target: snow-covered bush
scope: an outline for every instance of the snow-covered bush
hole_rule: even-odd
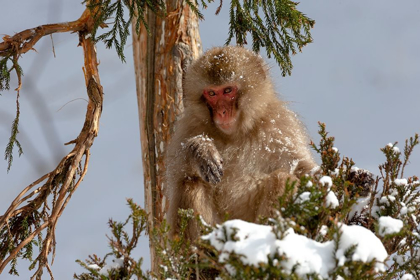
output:
[[[86,263],[80,262],[90,272],[79,275],[77,279],[131,279],[134,275],[141,279],[361,279],[420,279],[420,208],[420,183],[417,177],[404,177],[404,169],[414,148],[419,142],[418,134],[406,141],[403,153],[393,143],[381,148],[387,161],[379,166],[379,173],[377,177],[368,171],[356,167],[351,159],[340,156],[338,149],[334,147],[334,137],[328,137],[324,124],[320,124],[321,141],[319,146],[312,144],[313,149],[321,156],[322,163],[318,172],[312,176],[304,176],[297,182],[287,182],[284,195],[279,198],[274,217],[261,217],[260,225],[238,220],[230,220],[214,227],[202,223],[199,216],[195,218],[202,224],[203,236],[191,244],[182,233],[173,240],[167,238],[168,228],[165,223],[153,230],[151,239],[156,248],[158,269],[152,273],[145,273],[140,270],[129,269],[129,264],[135,264],[123,247],[116,244],[137,244],[119,227],[112,226],[115,239],[120,241],[111,240],[112,254],[117,263],[108,263],[93,256]],[[189,210],[181,210],[181,229],[185,229],[189,220],[194,219],[194,214]],[[143,212],[143,222],[136,224],[143,229],[147,220]],[[114,275],[125,275],[129,278],[115,278]],[[139,268],[138,261],[134,267]]]

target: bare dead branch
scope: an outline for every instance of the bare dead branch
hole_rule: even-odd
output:
[[[34,45],[44,36],[49,35],[54,33],[73,32],[78,32],[86,29],[87,23],[91,16],[91,13],[89,9],[86,9],[80,18],[74,21],[54,24],[49,24],[41,25],[37,27],[24,30],[12,36],[6,35],[3,38],[3,42],[0,43],[0,56],[7,56],[12,53],[16,53],[17,55],[21,55],[33,49]]]
[[[86,174],[90,157],[90,149],[98,132],[103,100],[103,90],[101,85],[97,66],[98,62],[94,43],[88,35],[93,27],[93,14],[98,11],[86,9],[81,17],[76,21],[65,23],[43,25],[32,29],[28,29],[16,34],[12,37],[7,36],[3,38],[4,42],[0,43],[0,56],[6,56],[12,53],[17,57],[33,48],[36,43],[41,37],[57,32],[79,32],[79,44],[84,50],[84,66],[83,70],[85,77],[87,92],[89,98],[84,125],[80,133],[76,139],[68,142],[75,145],[72,151],[63,158],[54,170],[41,177],[28,186],[16,197],[7,210],[4,215],[0,216],[0,275],[8,263],[21,255],[21,251],[27,246],[32,246],[35,237],[42,241],[39,254],[32,263],[31,267],[39,265],[32,278],[40,279],[45,267],[53,280],[53,275],[47,258],[52,253],[52,264],[55,253],[55,231],[58,220],[76,190]],[[41,232],[46,229],[47,234],[43,239]]]
[[[47,173],[25,188],[14,200],[11,204],[10,206],[3,216],[0,216],[0,226],[1,228],[4,224],[9,218],[9,213],[15,209],[16,209],[16,206],[20,204],[24,201],[31,197],[32,195],[36,193],[38,189],[31,193],[31,195],[26,197],[22,200],[19,199],[26,194],[31,188],[37,185],[49,177],[50,173]]]

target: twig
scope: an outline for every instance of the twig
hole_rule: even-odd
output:
[[[54,56],[55,59],[56,57],[55,49],[54,45],[53,36],[51,33],[50,36],[52,45],[52,49]]]
[[[217,16],[219,14],[223,5],[223,0],[220,0],[220,4],[217,9],[215,13]]]
[[[70,103],[71,103],[78,100],[83,100],[87,102],[89,102],[84,98],[76,98],[74,99],[73,99],[67,102],[59,108],[56,112],[58,112],[64,108],[64,107]]]

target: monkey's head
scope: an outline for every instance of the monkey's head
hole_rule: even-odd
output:
[[[253,128],[263,115],[268,104],[276,99],[269,75],[268,66],[259,55],[242,47],[227,46],[214,48],[208,51],[191,65],[187,70],[184,83],[184,93],[187,118],[198,118],[202,121],[214,123],[215,127],[227,135],[233,135],[246,132]]]

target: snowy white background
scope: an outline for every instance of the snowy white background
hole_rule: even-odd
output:
[[[366,168],[375,173],[383,158],[379,149],[390,142],[399,141],[401,149],[405,139],[420,131],[418,122],[420,77],[420,40],[417,33],[420,28],[420,2],[413,0],[401,2],[388,0],[354,1],[325,0],[321,1],[302,1],[298,8],[317,22],[312,32],[314,41],[293,58],[294,69],[291,77],[282,78],[274,61],[270,61],[273,70],[272,74],[278,90],[305,123],[312,138],[317,141],[317,121],[325,122],[341,153],[354,159],[358,167]],[[131,197],[143,206],[143,187],[137,107],[131,46],[129,42],[126,50],[127,64],[121,64],[114,50],[106,50],[102,45],[98,46],[101,80],[106,94],[99,135],[91,151],[92,155],[88,173],[83,183],[73,197],[57,226],[57,255],[52,269],[57,279],[72,279],[73,273],[83,271],[73,260],[86,258],[88,254],[95,253],[101,256],[108,251],[106,235],[108,218],[122,220],[129,214],[124,198]],[[6,174],[6,161],[0,161],[0,213],[5,211],[11,200],[24,187],[53,168],[70,147],[62,145],[79,134],[85,114],[86,102],[79,99],[59,109],[68,102],[86,96],[82,71],[83,60],[81,48],[77,48],[78,39],[76,34],[54,34],[55,59],[52,52],[51,40],[45,37],[35,47],[37,51],[24,55],[21,61],[25,73],[21,95],[21,108],[20,139],[25,153],[20,159],[16,156],[11,172]],[[9,35],[41,24],[73,20],[79,17],[84,8],[79,1],[47,0],[1,1],[0,33]],[[205,13],[206,19],[200,26],[204,49],[223,44],[227,36],[228,20],[228,2],[226,2],[221,14],[214,16],[218,3],[211,4]],[[0,95],[0,150],[6,148],[15,109],[15,93],[11,91]],[[405,175],[419,174],[420,148],[414,155]],[[136,254],[146,256],[145,267],[149,266],[147,242],[144,238]],[[27,264],[22,262],[18,267],[23,280],[33,274],[26,271]],[[17,279],[4,272],[0,279]]]

